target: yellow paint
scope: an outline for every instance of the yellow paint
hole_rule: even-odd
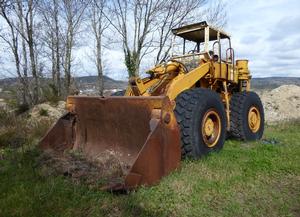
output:
[[[206,63],[186,74],[180,74],[175,78],[173,80],[169,87],[167,92],[166,95],[172,100],[174,100],[177,96],[179,94],[185,90],[189,89],[193,86],[194,86],[197,81],[198,81],[205,75],[210,71],[211,64],[210,63]]]
[[[202,120],[201,128],[200,130],[202,134],[203,140],[207,147],[211,148],[215,146],[218,142],[221,134],[221,119],[218,113],[213,109],[207,111],[204,116]]]
[[[205,135],[207,136],[211,136],[213,134],[214,130],[214,123],[211,118],[207,118],[206,123],[205,121],[204,127]]]
[[[229,132],[230,128],[230,110],[229,99],[229,95],[227,87],[227,82],[225,81],[223,81],[224,94],[225,102],[226,119],[227,121],[227,129]]]
[[[259,130],[261,123],[261,118],[259,110],[254,106],[253,106],[249,109],[248,116],[248,125],[250,129],[253,133],[255,133]]]
[[[215,62],[214,64],[213,62],[214,72],[214,78],[217,79],[225,79],[227,80],[228,75],[227,64],[223,63],[221,63]],[[221,68],[220,66],[221,64]]]

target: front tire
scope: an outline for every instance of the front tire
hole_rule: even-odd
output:
[[[261,139],[264,131],[264,111],[262,103],[258,95],[254,92],[247,92],[243,91],[245,92],[236,93],[232,95],[230,105],[231,112],[230,117],[230,134],[234,137],[243,140],[256,140]]]
[[[200,88],[192,89],[182,92],[176,99],[175,115],[181,132],[181,142],[182,158],[187,157],[198,158],[207,154],[210,152],[219,150],[223,147],[225,140],[226,123],[224,106],[218,94],[208,89]]]

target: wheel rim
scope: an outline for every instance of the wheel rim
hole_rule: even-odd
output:
[[[249,109],[248,116],[248,125],[250,129],[253,133],[255,133],[259,130],[261,122],[261,118],[259,110],[254,106],[253,106]]]
[[[221,119],[219,115],[215,110],[211,109],[212,110],[207,111],[204,116],[202,120],[201,128],[202,136],[204,143],[210,148],[214,147],[217,143],[219,139],[221,132]]]

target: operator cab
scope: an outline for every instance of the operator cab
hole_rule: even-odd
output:
[[[201,60],[210,59],[215,62],[224,62],[234,64],[234,52],[231,45],[230,35],[219,29],[215,27],[208,25],[206,21],[201,22],[173,29],[172,30],[174,37],[172,41],[171,59],[182,62],[187,68],[189,70],[193,69],[197,67],[201,64]],[[176,45],[175,42],[176,36],[177,36],[183,39],[182,48],[182,52],[175,54],[175,49]],[[223,39],[228,40],[228,47],[226,50],[226,55],[225,59],[222,59],[222,54],[221,41],[223,45]]]

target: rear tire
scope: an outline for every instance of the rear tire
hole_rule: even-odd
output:
[[[217,151],[222,149],[225,141],[226,123],[224,106],[218,94],[208,89],[200,88],[187,90],[177,96],[176,101],[175,115],[180,128],[182,157],[188,157],[197,158],[205,155],[212,151]]]
[[[241,93],[236,93],[232,95],[230,103],[230,108],[231,112],[230,117],[230,135],[236,138],[243,140],[256,140],[261,139],[264,131],[264,111],[262,103],[258,95],[254,92],[239,92]]]

